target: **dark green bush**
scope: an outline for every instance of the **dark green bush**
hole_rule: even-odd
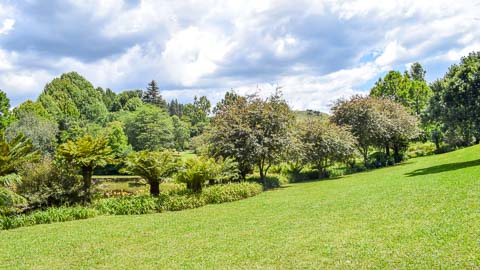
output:
[[[10,217],[2,216],[0,218],[0,229],[11,229],[25,226],[29,226],[39,224],[44,224],[56,222],[61,222],[81,219],[85,219],[93,217],[99,213],[94,209],[80,206],[70,207],[65,206],[61,207],[54,207],[41,211],[36,211],[28,214],[24,214],[15,216],[8,216]]]
[[[70,169],[56,166],[52,160],[46,157],[39,162],[33,163],[27,163],[23,165],[20,171],[22,182],[17,187],[17,192],[28,200],[29,207],[36,208],[47,206],[59,206],[67,203],[72,204],[80,201],[81,196],[80,192],[81,182],[81,178],[75,172]]]
[[[266,176],[265,181],[262,181],[259,176],[251,176],[247,177],[247,181],[251,182],[255,182],[260,184],[262,185],[264,189],[268,189],[277,188],[289,182],[287,178],[283,175],[279,174],[275,175],[271,174],[273,175]]]
[[[153,213],[158,211],[157,199],[153,197],[147,195],[145,196],[133,196],[115,197],[97,200],[94,204],[94,206],[101,214],[118,215],[132,215]]]
[[[243,182],[239,183],[233,183],[221,185],[216,185],[205,188],[200,195],[205,199],[206,203],[210,204],[228,202],[234,201],[254,196],[264,191],[262,185],[256,183]]]
[[[263,191],[262,185],[256,183],[246,182],[237,183],[221,184],[207,187],[200,193],[196,193],[183,189],[177,193],[161,193],[158,197],[144,196],[130,196],[106,198],[97,200],[92,206],[94,208],[88,208],[79,206],[69,207],[48,208],[43,211],[37,211],[27,214],[5,217],[7,216],[0,216],[0,229],[11,229],[24,226],[89,218],[98,214],[117,215],[126,215],[145,214],[166,211],[177,211],[186,209],[197,208],[209,204],[228,202],[235,201],[257,195]],[[281,181],[278,178],[270,177],[277,182]]]
[[[395,165],[395,162],[393,157],[391,156],[387,156],[385,153],[381,152],[376,152],[368,156],[367,167],[370,168],[377,168],[382,167]],[[399,159],[402,160],[404,159],[403,156]]]
[[[295,183],[302,182],[306,181],[317,180],[319,176],[318,170],[311,168],[305,167],[307,168],[304,168],[300,171],[293,171],[289,174],[287,174],[287,177],[290,183]]]

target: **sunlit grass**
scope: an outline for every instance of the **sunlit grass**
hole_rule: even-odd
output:
[[[212,205],[192,210],[137,216],[104,216],[86,220],[35,226],[0,232],[0,268],[9,269],[382,269],[480,269],[480,147],[476,146],[447,154],[417,158],[396,166],[348,176],[333,180],[295,184],[245,200],[219,205]]]

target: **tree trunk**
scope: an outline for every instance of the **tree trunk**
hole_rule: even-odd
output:
[[[160,192],[159,186],[159,182],[157,181],[150,181],[150,194],[153,196],[158,196]]]
[[[398,144],[393,144],[394,156],[395,163],[397,163],[401,161],[400,153],[399,152],[399,148]]]
[[[260,179],[266,188],[266,179],[264,174],[263,169],[260,169]]]
[[[386,143],[385,146],[385,152],[387,157],[390,157],[390,148],[388,143]]]
[[[365,167],[368,167],[368,147],[367,150],[363,150],[362,155],[363,155],[364,163]]]
[[[87,167],[82,167],[83,186],[84,196],[84,202],[91,202],[91,189],[93,172],[93,168]]]
[[[260,176],[260,180],[261,180],[265,188],[267,187],[265,171],[264,170],[264,162],[262,159],[258,164]]]

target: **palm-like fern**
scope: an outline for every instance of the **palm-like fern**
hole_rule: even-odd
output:
[[[0,214],[5,214],[14,211],[14,207],[17,205],[26,203],[26,199],[15,193],[9,188],[21,182],[21,177],[16,174],[16,169],[25,162],[35,160],[40,157],[39,151],[33,151],[33,145],[31,140],[25,138],[22,134],[10,141],[7,141],[3,132],[0,132]]]

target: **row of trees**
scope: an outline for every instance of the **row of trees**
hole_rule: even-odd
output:
[[[1,142],[0,175],[3,194],[20,179],[20,163],[41,159],[38,168],[51,163],[56,167],[41,179],[57,179],[56,183],[44,181],[54,195],[58,189],[67,194],[74,194],[66,187],[79,183],[82,197],[88,201],[91,197],[92,176],[101,167],[110,168],[109,173],[121,172],[140,175],[149,181],[152,195],[158,195],[160,182],[173,175],[192,190],[199,191],[203,185],[229,180],[244,179],[256,170],[264,184],[273,165],[284,162],[293,163],[299,168],[310,166],[316,169],[320,177],[326,176],[328,167],[338,163],[347,163],[352,167],[358,157],[363,158],[364,167],[371,166],[370,156],[374,151],[384,156],[384,165],[399,162],[403,159],[403,153],[411,140],[433,140],[439,149],[446,143],[452,146],[468,145],[480,141],[479,103],[480,95],[480,53],[472,53],[450,68],[445,77],[428,85],[425,79],[425,70],[416,62],[407,73],[392,71],[377,81],[368,96],[356,96],[335,101],[330,115],[310,111],[300,118],[291,110],[278,88],[269,98],[262,98],[257,95],[241,96],[230,90],[211,112],[211,105],[206,97],[195,98],[192,104],[181,104],[176,100],[165,102],[155,81],[150,82],[146,90],[130,90],[117,94],[109,89],[94,88],[92,84],[76,73],[67,73],[47,84],[36,102],[28,101],[11,110],[6,94],[0,91],[0,118]],[[183,150],[192,147],[203,157],[183,163],[172,150]]]

